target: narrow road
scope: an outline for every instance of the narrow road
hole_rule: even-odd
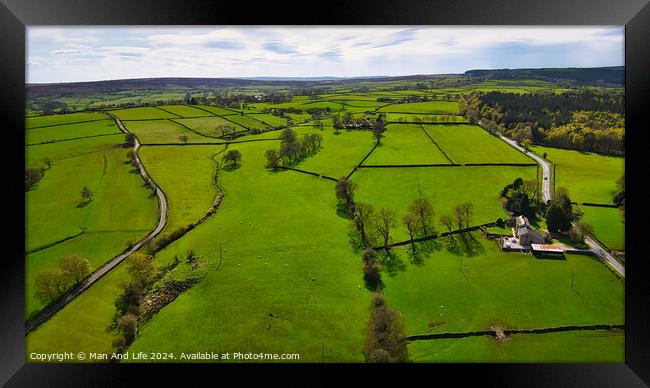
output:
[[[587,235],[584,240],[590,248],[596,255],[602,259],[611,267],[624,278],[625,276],[625,268],[618,260],[597,242]],[[550,170],[550,163],[539,156],[529,151],[525,153],[538,162],[543,169],[542,194],[543,192],[544,201],[547,202],[551,199],[549,178]],[[522,152],[524,152],[524,147],[520,146],[514,140],[499,134],[500,138],[505,142]]]
[[[551,199],[550,190],[550,163],[545,160],[539,156],[529,151],[526,151],[524,147],[517,144],[518,143],[514,140],[499,134],[500,138],[505,142],[509,144],[516,149],[520,151],[525,153],[532,158],[537,161],[542,168],[543,172],[542,189],[542,193],[545,204]]]
[[[159,220],[155,229],[137,242],[131,247],[95,270],[88,278],[84,279],[81,283],[65,294],[53,304],[40,312],[36,317],[26,324],[26,333],[28,333],[44,322],[101,278],[117,266],[131,254],[137,250],[161,232],[167,223],[167,201],[165,196],[161,189],[156,185],[147,173],[142,164],[137,153],[140,146],[139,140],[135,136],[135,144],[133,150],[136,152],[134,158],[140,173],[143,178],[155,191],[158,198],[159,206]],[[120,120],[115,116],[108,114],[116,123],[122,132],[129,133]]]

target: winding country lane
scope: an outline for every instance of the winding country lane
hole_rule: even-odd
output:
[[[525,152],[525,149],[514,140],[499,134],[499,137],[505,142],[521,152],[524,152],[539,163],[543,170],[542,192],[544,197],[544,201],[547,202],[551,199],[550,186],[550,163],[545,160],[541,157],[529,151]],[[625,267],[617,260],[608,251],[592,238],[586,235],[585,241],[590,248],[596,255],[602,259],[619,274],[625,279]]]
[[[129,248],[120,254],[96,269],[91,275],[65,294],[54,303],[39,312],[39,314],[30,321],[26,323],[26,333],[28,333],[47,320],[57,312],[101,278],[117,266],[131,254],[137,250],[161,232],[167,223],[167,217],[168,207],[166,198],[163,192],[155,183],[147,173],[139,158],[137,152],[140,146],[139,140],[135,136],[134,153],[134,157],[141,176],[154,190],[158,198],[159,206],[159,220],[156,228]],[[129,133],[120,120],[112,114],[107,113],[116,123],[121,131],[127,134]]]

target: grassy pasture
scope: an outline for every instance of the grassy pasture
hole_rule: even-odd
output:
[[[210,115],[210,113],[194,107],[186,105],[166,105],[164,106],[160,106],[159,108],[172,113],[173,114],[180,117],[187,118],[195,117],[208,116]]]
[[[450,158],[456,163],[535,163],[535,161],[522,153],[516,150],[501,140],[489,134],[478,126],[461,124],[457,125],[437,125],[423,125],[424,128]]]
[[[231,115],[226,117],[227,119],[236,123],[239,125],[248,129],[252,129],[267,130],[271,129],[271,127],[260,121],[252,117],[244,115]]]
[[[196,108],[197,109],[201,109],[205,111],[209,111],[210,112],[216,115],[222,116],[227,115],[240,114],[239,110],[234,110],[226,108],[215,106],[205,106],[201,105]]]
[[[368,316],[369,292],[362,286],[361,259],[350,250],[346,235],[348,220],[337,217],[333,182],[290,171],[270,172],[264,168],[265,143],[247,143],[229,146],[242,152],[244,161],[239,169],[225,173],[221,183],[225,192],[224,201],[214,216],[160,253],[163,258],[192,249],[204,260],[209,262],[207,276],[202,282],[179,297],[141,328],[140,335],[129,351],[190,351],[221,348],[222,352],[300,352],[302,362],[317,361],[362,361],[363,332]],[[220,242],[223,246],[223,262],[218,266]]]
[[[137,107],[133,108],[128,108],[109,111],[121,120],[146,120],[161,119],[178,118],[178,116],[155,107]]]
[[[384,164],[448,164],[449,162],[435,145],[426,135],[420,127],[415,125],[389,124],[385,132],[380,144],[364,163],[369,165]]]
[[[547,152],[547,159],[556,164],[555,178],[557,187],[563,186],[567,187],[573,201],[611,204],[617,190],[616,181],[624,172],[624,157],[606,156],[592,153],[537,146],[532,146],[531,150],[540,155]]]
[[[408,113],[431,114],[458,114],[458,103],[454,101],[429,101],[427,102],[420,102],[410,103],[394,104],[383,107],[378,110],[381,112]]]
[[[488,337],[473,337],[458,339],[443,339],[427,341],[413,341],[408,344],[409,359],[414,362],[492,362],[571,363],[597,362],[602,363],[624,363],[624,350],[625,338],[623,333],[614,332],[604,331],[582,331],[541,334],[531,334],[515,335],[505,341],[500,342]]]
[[[287,119],[270,114],[258,113],[251,113],[246,116],[256,119],[265,123],[269,126],[274,128],[283,127],[287,127]]]
[[[208,146],[201,145],[190,147],[169,146],[143,147],[138,151],[142,161],[154,180],[166,194],[169,207],[167,233],[181,226],[185,226],[200,219],[212,205],[217,192],[213,179],[215,172],[215,163],[211,158],[225,149],[223,145]],[[243,155],[243,163],[249,155]],[[217,155],[216,160],[221,160]]]
[[[364,202],[372,204],[376,210],[383,207],[393,210],[396,215],[396,225],[392,234],[394,242],[408,239],[407,231],[402,222],[402,218],[407,212],[409,206],[417,197],[424,196],[431,201],[434,212],[434,219],[439,232],[445,231],[436,223],[442,214],[452,214],[453,207],[462,202],[467,201],[472,202],[474,209],[474,215],[471,224],[476,225],[491,222],[506,215],[499,202],[499,194],[505,185],[510,183],[516,178],[535,179],[536,167],[493,167],[471,166],[469,167],[418,167],[412,168],[360,169],[350,178],[359,184],[355,197],[356,202]]]
[[[53,162],[90,154],[100,151],[105,151],[116,147],[120,144],[124,142],[125,135],[121,133],[120,134],[110,135],[99,137],[80,139],[66,142],[42,144],[26,147],[26,163],[27,167],[45,167],[44,162],[45,158],[50,158]]]
[[[401,113],[387,113],[386,118],[388,122],[396,122],[400,121],[409,122],[414,122],[419,119],[424,122],[446,122],[445,119],[449,117],[449,122],[462,122],[467,120],[463,116],[455,115],[430,115],[413,113],[409,114]]]
[[[26,131],[26,144],[37,144],[62,140],[110,134],[116,134],[121,133],[114,122],[111,120],[101,120],[82,123],[68,124],[60,125],[49,127],[34,128]]]
[[[217,116],[213,116],[209,117],[201,117],[181,119],[176,119],[175,121],[184,125],[203,135],[210,137],[217,137],[225,135],[222,130],[217,128],[220,126],[225,126],[234,127],[237,132],[246,131],[246,129],[237,124],[227,120],[227,119]]]
[[[588,206],[578,206],[584,213],[582,219],[592,225],[597,238],[610,249],[621,250],[625,250],[625,224],[620,210],[613,208],[607,208]]]
[[[87,231],[82,235],[66,242],[31,254],[26,257],[26,288],[27,296],[26,311],[27,315],[43,307],[34,296],[33,280],[39,270],[57,266],[60,258],[67,255],[78,255],[88,259],[93,267],[97,267],[127,247],[129,241],[133,241],[145,235],[154,225],[157,219],[157,200],[143,186],[143,181],[132,166],[126,163],[128,149],[107,147],[88,154],[63,158],[52,155],[53,164],[36,187],[26,193],[26,249],[34,249],[76,234],[84,227]],[[85,184],[94,192],[93,200],[85,205],[79,193]],[[63,144],[67,145],[78,141],[74,140]]]
[[[384,292],[391,304],[403,314],[406,331],[409,335],[429,333],[461,332],[487,329],[491,327],[526,329],[573,325],[624,324],[624,284],[608,270],[600,260],[584,255],[566,255],[564,260],[538,259],[531,255],[500,251],[496,242],[484,239],[479,232],[469,237],[456,237],[459,249],[450,249],[447,237],[438,241],[438,249],[415,264],[411,264],[403,247],[397,253],[406,268],[392,276],[383,276],[385,287]],[[433,322],[443,322],[431,330],[428,325]],[[574,285],[572,290],[572,278],[575,274]]]
[[[325,127],[324,131],[314,128],[308,131],[296,130],[296,133],[313,132],[319,133],[323,136],[322,149],[316,154],[307,158],[296,166],[297,168],[337,178],[341,176],[346,176],[366,155],[373,148],[374,142],[371,132],[355,130],[350,131],[342,130],[337,136],[332,127]],[[280,144],[274,144],[276,148]]]
[[[188,137],[188,143],[205,142],[217,142],[222,140],[205,137],[192,131],[175,122],[168,120],[149,120],[145,121],[129,121],[124,123],[128,130],[136,134],[142,144],[151,144],[172,143],[181,144],[180,136],[184,135]]]
[[[40,127],[73,123],[85,121],[109,119],[105,114],[98,112],[85,112],[83,113],[41,116],[27,117],[26,120],[25,125],[27,129]]]

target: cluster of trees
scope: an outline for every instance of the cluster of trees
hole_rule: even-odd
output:
[[[367,117],[357,117],[355,118],[351,112],[344,112],[346,113],[332,115],[332,122],[336,134],[340,133],[339,130],[343,128],[350,129],[371,129],[377,142],[379,142],[382,137],[385,130],[386,122],[386,118],[385,113],[380,113],[375,120],[373,120]]]
[[[266,108],[261,110],[260,112],[263,113],[268,113],[278,117],[288,118],[287,114],[291,113],[295,114],[299,114],[303,113],[303,110],[296,108],[292,107],[288,107],[286,108]]]
[[[70,113],[76,111],[71,109],[70,109],[68,105],[64,102],[55,100],[49,100],[44,103],[42,107],[42,115],[53,115],[57,113],[62,114]]]
[[[248,103],[254,103],[265,102],[273,104],[277,104],[291,101],[292,96],[287,94],[272,92],[266,94],[258,95],[214,92],[211,96],[207,94],[194,96],[186,94],[183,100],[184,103],[194,105],[214,105],[234,109],[248,109]]]
[[[624,218],[625,216],[625,174],[618,178],[616,182],[618,190],[613,199],[613,201],[618,207]]]
[[[140,306],[149,288],[156,279],[156,271],[153,265],[153,257],[139,252],[134,252],[126,260],[126,268],[127,272],[130,276],[130,281],[122,285],[122,290],[115,301],[116,312],[113,319],[113,327],[117,330],[118,334],[113,340],[113,346],[116,352],[121,353],[131,344],[137,335],[138,327],[138,318],[140,314]]]
[[[55,268],[43,270],[36,275],[35,280],[36,297],[45,305],[59,298],[70,289],[80,283],[91,271],[90,263],[85,259],[78,256],[67,256],[60,259],[59,266]]]
[[[524,94],[493,92],[484,93],[474,92],[459,98],[459,110],[470,122],[478,123],[493,133],[500,132],[520,142],[527,142],[555,147],[616,154],[624,154],[624,97],[622,93],[582,90],[558,94],[546,93]]]
[[[377,102],[383,102],[396,104],[416,102],[425,102],[430,100],[429,96],[428,95],[424,95],[422,96],[407,96],[399,99],[395,99],[388,97],[381,97],[377,98]]]
[[[44,177],[46,169],[43,167],[32,167],[25,170],[25,190],[27,191],[33,187]]]
[[[520,176],[511,183],[504,187],[500,194],[501,203],[508,212],[515,216],[523,215],[529,218],[535,215],[538,207],[537,204],[537,186],[536,182],[527,180],[525,182]]]
[[[372,302],[373,312],[367,330],[366,338],[364,346],[364,353],[366,362],[382,363],[395,362],[402,362],[406,361],[408,356],[406,336],[402,320],[401,315],[397,310],[390,308],[387,304],[383,295],[378,293],[374,293]]]
[[[587,233],[593,235],[593,229],[586,221],[579,221],[582,214],[578,209],[574,209],[567,187],[559,187],[555,193],[555,197],[548,205],[545,212],[545,219],[548,231],[553,233],[554,232],[566,233],[575,243],[580,243],[584,242],[584,237]]]
[[[340,113],[336,113],[332,115],[332,124],[335,129],[350,128],[371,128],[371,121],[364,117],[359,117],[355,118],[351,112],[346,112],[341,114]]]
[[[292,165],[317,152],[321,149],[322,136],[318,133],[304,134],[302,137],[298,138],[295,133],[290,127],[282,131],[281,138],[281,145],[279,150],[274,149],[270,149],[265,152],[268,168],[276,169],[281,165],[286,167]]]

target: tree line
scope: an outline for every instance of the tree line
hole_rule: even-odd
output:
[[[91,266],[87,259],[77,256],[65,256],[60,259],[58,267],[43,270],[37,273],[35,279],[35,287],[36,291],[35,295],[40,302],[46,305],[56,300],[83,280],[91,271]]]
[[[318,133],[305,134],[299,138],[291,128],[287,128],[281,132],[281,144],[279,149],[270,149],[265,152],[265,156],[267,161],[267,168],[276,169],[281,166],[286,167],[292,166],[307,157],[316,153],[321,149],[322,135]]]
[[[538,144],[554,147],[615,154],[624,154],[624,94],[617,92],[589,90],[578,90],[560,94],[544,93],[524,94],[497,92],[473,92],[459,98],[459,111],[468,121],[480,124],[492,133],[502,133],[522,143]]]

